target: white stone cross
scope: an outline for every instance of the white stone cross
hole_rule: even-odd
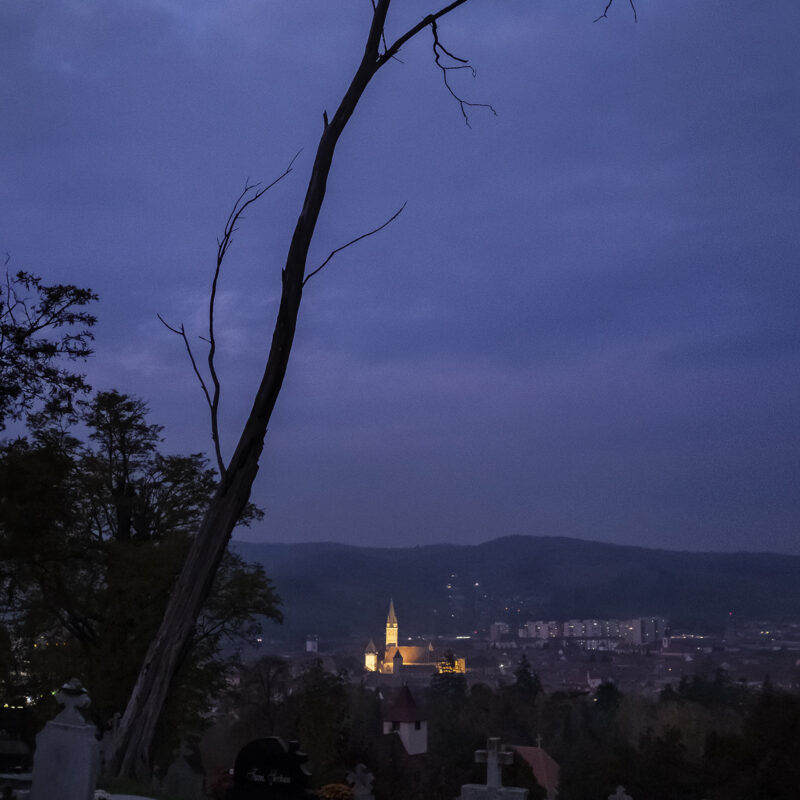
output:
[[[351,785],[354,798],[372,798],[372,789],[374,778],[372,774],[363,763],[359,763],[347,776],[347,780]]]
[[[501,775],[501,765],[510,765],[513,761],[513,752],[509,750],[501,750],[501,738],[494,737],[487,739],[487,746],[486,750],[479,750],[475,752],[475,759],[476,763],[487,763],[487,775],[486,786],[492,788],[498,788],[502,786]]]

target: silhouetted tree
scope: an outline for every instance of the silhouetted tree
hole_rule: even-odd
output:
[[[341,677],[325,670],[321,660],[316,660],[303,672],[297,682],[289,704],[293,718],[291,730],[309,756],[309,767],[317,784],[343,780],[345,768],[343,757],[347,749],[351,724],[349,699],[346,685]]]
[[[7,271],[10,258],[6,255],[4,280],[0,281],[0,431],[4,430],[6,418],[18,419],[42,399],[48,407],[70,407],[75,395],[89,390],[83,376],[65,367],[62,362],[84,359],[91,354],[92,328],[97,319],[84,308],[98,298],[91,290],[67,284],[45,285],[41,278],[22,270],[12,275]]]
[[[244,713],[253,716],[261,735],[276,735],[278,732],[276,727],[280,705],[284,702],[289,690],[290,675],[288,662],[279,657],[268,655],[259,659],[254,663],[241,668],[239,686],[233,694],[233,701],[240,716]]]
[[[172,586],[190,545],[192,532],[205,512],[215,481],[203,456],[166,456],[157,451],[159,427],[146,422],[147,404],[113,391],[98,394],[80,411],[80,422],[88,428],[89,444],[84,445],[64,427],[34,425],[29,436],[0,444],[0,590],[0,617],[13,633],[8,639],[15,643],[5,677],[6,692],[44,699],[67,675],[79,677],[92,690],[91,712],[101,726],[125,703],[136,678],[139,663],[161,620]],[[250,638],[259,629],[258,614],[280,619],[277,596],[259,565],[246,565],[238,555],[227,552],[217,573],[213,589],[201,611],[163,718],[164,729],[177,736],[189,726],[198,724],[221,685],[225,665],[219,655],[223,644],[237,637]],[[44,715],[51,714],[47,706],[36,707]]]
[[[531,671],[530,663],[524,651],[514,674],[515,678],[514,688],[517,694],[525,698],[529,703],[535,703],[537,698],[542,691],[542,685],[539,676]]]

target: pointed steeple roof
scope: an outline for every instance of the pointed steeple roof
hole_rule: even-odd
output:
[[[414,722],[424,720],[427,718],[426,714],[418,707],[407,685],[403,685],[396,694],[391,704],[384,712],[384,720],[389,720],[401,722]]]
[[[372,639],[370,639],[365,651],[367,653],[371,654],[375,654],[377,653],[377,649]]]
[[[396,616],[392,598],[390,598],[390,603],[389,610],[387,618],[387,625],[397,625],[397,618]]]

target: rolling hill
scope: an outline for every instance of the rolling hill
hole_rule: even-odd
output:
[[[404,632],[431,635],[472,631],[496,620],[523,622],[531,618],[616,617],[655,615],[721,625],[730,610],[742,618],[800,617],[800,557],[767,553],[703,553],[660,550],[554,537],[513,536],[500,538],[478,545],[438,545],[403,548],[366,548],[333,543],[269,544],[234,542],[234,547],[245,559],[263,564],[283,599],[286,622],[281,631],[272,629],[270,634],[284,637],[313,632],[323,636],[376,635],[382,633],[389,597],[393,597]]]

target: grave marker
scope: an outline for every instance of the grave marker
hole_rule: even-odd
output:
[[[493,737],[488,739],[486,750],[479,750],[475,752],[475,763],[486,763],[487,767],[487,776],[486,785],[493,788],[502,787],[501,772],[501,766],[510,765],[513,761],[513,752],[506,750],[502,750],[500,738]]]
[[[165,793],[179,800],[201,800],[205,795],[205,773],[202,767],[202,763],[196,748],[183,741],[176,754],[176,759],[167,770],[164,780],[163,789]]]
[[[499,737],[488,738],[486,750],[475,751],[475,763],[485,763],[487,767],[487,780],[485,785],[473,784],[462,785],[460,800],[527,800],[529,790],[518,787],[502,787],[501,770],[502,766],[511,764],[513,760],[513,751],[503,750]]]
[[[73,679],[61,687],[55,699],[65,708],[37,735],[30,800],[52,800],[56,796],[61,800],[93,800],[99,765],[99,750],[95,726],[86,722],[78,710],[89,705],[90,698],[78,679]]]
[[[347,776],[347,782],[351,785],[353,793],[354,800],[373,800],[373,787],[374,777],[364,764],[360,763]]]
[[[242,749],[236,759],[234,770],[233,800],[304,800],[311,795],[307,792],[308,780],[310,775],[303,765],[309,757],[299,750],[298,742],[286,743],[278,737],[268,737],[251,742]]]

